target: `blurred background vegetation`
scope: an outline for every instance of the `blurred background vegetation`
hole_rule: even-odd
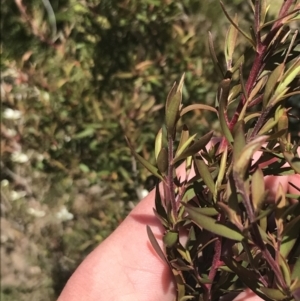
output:
[[[215,94],[219,81],[210,58],[207,41],[208,29],[212,32],[217,52],[223,61],[222,52],[228,23],[222,13],[218,1],[184,0],[177,1],[165,0],[34,0],[30,1],[14,0],[3,0],[1,7],[2,44],[1,51],[1,200],[1,267],[2,281],[1,300],[41,300],[46,301],[55,300],[70,275],[87,254],[116,228],[129,211],[139,200],[145,189],[150,189],[153,184],[148,178],[148,173],[135,162],[124,140],[125,135],[129,137],[137,151],[149,160],[153,160],[154,139],[164,117],[163,105],[167,94],[174,81],[185,71],[184,105],[199,102],[214,105]],[[218,130],[218,123],[210,114],[197,111],[188,115],[186,122],[196,132],[205,132],[208,128]],[[249,7],[243,0],[228,1],[224,1],[231,14],[238,12],[241,26],[250,18]],[[244,51],[248,45],[240,38],[239,50]]]

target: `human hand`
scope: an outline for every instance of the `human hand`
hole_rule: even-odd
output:
[[[150,226],[162,248],[162,238],[164,230],[160,223],[153,213],[155,192],[153,191],[137,205],[117,229],[86,258],[70,278],[59,298],[58,301],[99,301],[103,300],[138,301],[149,301],[153,300],[172,301],[175,297],[175,290],[171,273],[168,266],[157,256],[150,243],[146,231],[146,225]],[[300,175],[274,177],[270,176],[265,178],[265,184],[270,193],[274,195],[280,182],[286,192],[294,194],[299,192],[288,183],[293,182],[296,186],[300,186]],[[236,297],[235,301],[260,301],[261,299],[248,289]]]

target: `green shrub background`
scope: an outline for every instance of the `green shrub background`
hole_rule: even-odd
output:
[[[2,13],[1,94],[1,199],[1,243],[2,277],[1,300],[55,300],[70,275],[87,254],[116,228],[129,211],[138,201],[142,189],[148,188],[147,173],[132,157],[124,139],[125,135],[129,137],[137,151],[152,162],[155,135],[162,124],[165,98],[172,84],[185,72],[184,105],[199,102],[214,105],[218,79],[210,58],[207,41],[207,31],[212,32],[216,49],[222,61],[222,51],[228,23],[222,13],[218,1],[184,0],[179,1],[161,0],[120,0],[65,0],[41,1],[4,0],[1,6]],[[200,133],[212,128],[218,132],[218,123],[210,114],[197,111],[187,117],[187,124]],[[241,26],[247,21],[249,8],[245,1],[224,1],[231,14],[238,13]],[[243,51],[247,46],[241,37],[238,50]],[[9,108],[20,116],[11,117],[6,114]]]

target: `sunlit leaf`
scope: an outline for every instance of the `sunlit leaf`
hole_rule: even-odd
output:
[[[214,193],[215,189],[215,184],[211,174],[209,170],[207,165],[201,157],[197,156],[194,157],[195,166],[200,175],[204,182],[207,186],[211,193]]]
[[[254,42],[252,38],[243,31],[241,29],[232,19],[229,15],[222,1],[220,1],[221,6],[223,11],[227,18],[234,27],[248,40],[253,47],[254,48],[256,47],[255,40]]]
[[[197,153],[206,146],[211,139],[213,134],[213,131],[212,131],[210,132],[209,132],[203,136],[198,140],[194,142],[194,143],[184,150],[182,152],[178,157],[175,157],[172,163],[173,164],[174,164],[179,161],[188,157],[196,154]]]
[[[220,222],[219,222],[212,218],[208,216],[202,214],[196,211],[193,207],[189,206],[186,205],[185,211],[188,213],[191,220],[200,227],[205,229],[208,231],[220,236],[228,238],[233,240],[240,241],[244,239],[244,236],[239,232],[233,228],[231,228]]]
[[[222,131],[229,143],[233,143],[233,138],[228,126],[227,121],[226,115],[225,115],[227,111],[227,106],[231,80],[229,79],[225,79],[223,80],[222,80],[220,85],[219,88],[218,98],[219,106],[219,118]]]
[[[260,291],[264,293],[266,297],[270,298],[272,300],[285,300],[288,296],[284,294],[281,290],[272,288],[261,287],[260,290]]]
[[[179,236],[178,232],[172,231],[166,231],[168,232],[164,235],[163,240],[165,246],[169,248],[173,247],[178,241],[179,237]]]

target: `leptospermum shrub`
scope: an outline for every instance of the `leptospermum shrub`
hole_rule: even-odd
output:
[[[184,83],[184,75],[170,90],[165,107],[165,123],[157,135],[155,145],[156,166],[151,165],[131,148],[134,155],[161,183],[156,186],[155,205],[154,213],[165,228],[163,239],[164,251],[160,248],[149,226],[147,230],[151,244],[163,261],[167,263],[174,276],[177,290],[177,300],[218,300],[223,296],[249,288],[265,300],[300,300],[300,260],[299,255],[300,195],[287,194],[279,183],[273,196],[265,188],[264,177],[269,175],[280,176],[300,173],[300,160],[297,154],[298,143],[292,141],[288,122],[289,108],[285,106],[285,100],[299,93],[300,58],[298,33],[300,5],[298,1],[290,0],[283,1],[276,19],[268,20],[268,6],[265,0],[255,0],[251,5],[253,13],[253,22],[247,31],[240,28],[237,15],[232,17],[221,2],[221,6],[230,23],[225,42],[224,55],[226,64],[221,64],[215,53],[212,36],[207,36],[213,62],[220,77],[218,90],[216,94],[216,108],[199,103],[186,107],[182,106],[182,91]],[[213,131],[198,138],[182,121],[182,116],[192,110],[209,110],[216,114],[220,123],[221,135],[216,143],[212,143]],[[243,54],[236,54],[238,35],[249,42],[251,49]],[[178,176],[174,171],[182,162],[185,167],[185,173]],[[252,65],[249,72],[244,72],[243,63],[251,59]],[[299,191],[300,183],[296,181],[289,184]],[[180,238],[180,233],[187,233],[186,241]],[[260,151],[258,158],[254,159],[254,154]]]

